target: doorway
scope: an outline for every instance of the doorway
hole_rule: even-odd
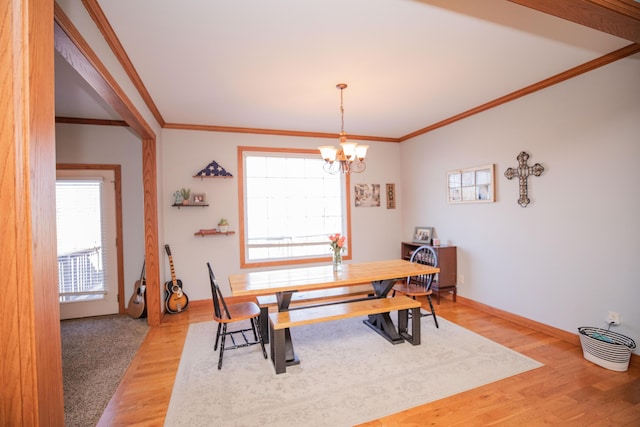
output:
[[[119,251],[121,251],[118,235],[118,218],[122,215],[119,209],[119,166],[107,165],[103,167],[93,165],[85,169],[79,167],[70,169],[58,168],[56,184],[56,201],[59,299],[61,319],[68,319],[122,313],[121,304],[123,289]]]

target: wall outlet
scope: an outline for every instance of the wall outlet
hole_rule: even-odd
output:
[[[609,324],[618,325],[621,323],[619,313],[615,312],[609,312],[607,318],[606,317],[606,322]]]
[[[464,275],[460,274],[458,276],[458,283],[461,285],[465,284],[464,283]]]

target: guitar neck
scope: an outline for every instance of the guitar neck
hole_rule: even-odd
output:
[[[174,285],[176,284],[177,280],[174,268],[173,260],[171,255],[168,255],[170,264],[171,275],[172,281]]]

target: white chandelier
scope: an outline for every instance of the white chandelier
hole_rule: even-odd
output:
[[[340,91],[341,130],[339,135],[340,149],[333,146],[321,146],[317,148],[320,150],[321,157],[325,160],[324,170],[332,174],[340,172],[347,174],[363,172],[366,168],[365,159],[369,145],[363,145],[347,141],[346,133],[344,131],[344,118],[343,95],[343,90],[347,88],[347,84],[339,82],[336,86]]]

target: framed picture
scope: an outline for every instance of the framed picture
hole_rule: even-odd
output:
[[[380,207],[380,184],[356,184],[354,189],[355,197],[355,207]]]
[[[387,209],[395,209],[396,207],[395,188],[395,184],[391,183],[387,183],[386,185],[387,199]]]
[[[417,243],[421,244],[430,245],[432,240],[433,234],[433,227],[415,227],[413,238],[413,243]]]
[[[197,205],[202,205],[206,204],[206,194],[204,193],[193,193],[192,196],[191,203]]]
[[[464,169],[447,171],[447,195],[449,204],[470,203],[490,203],[495,201],[494,172],[494,164]]]

